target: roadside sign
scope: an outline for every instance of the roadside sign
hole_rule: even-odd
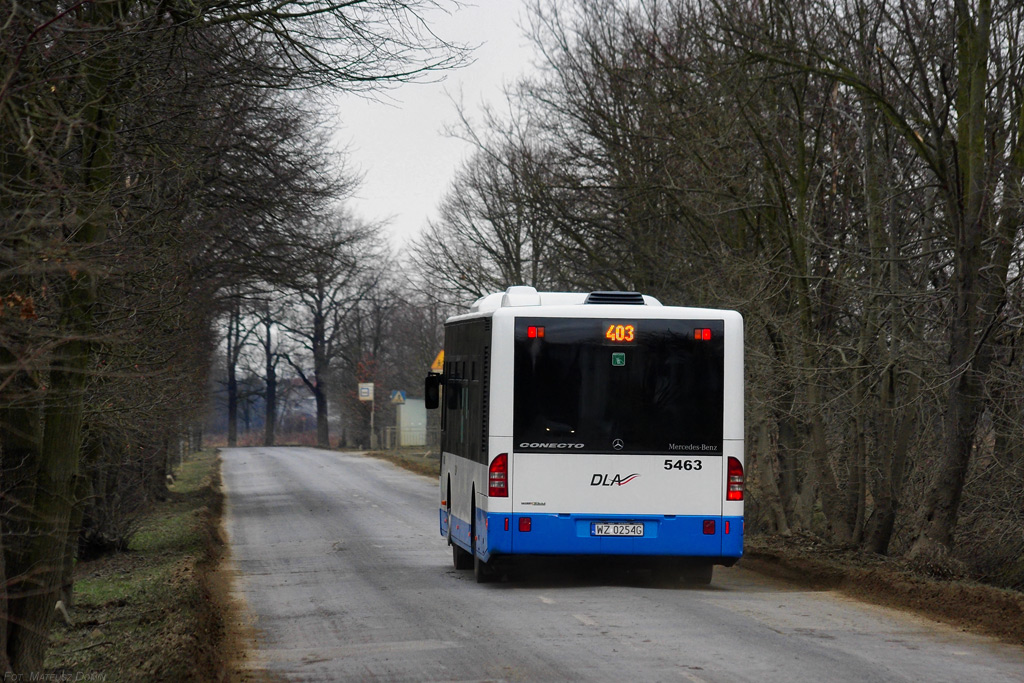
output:
[[[358,397],[360,401],[374,401],[374,383],[358,383]]]
[[[443,348],[437,355],[430,368],[431,372],[439,373],[443,372],[444,364],[444,353]]]
[[[406,398],[406,394],[404,390],[393,390],[391,393],[391,403],[400,405],[405,403]]]

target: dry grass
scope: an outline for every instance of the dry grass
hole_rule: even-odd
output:
[[[437,452],[426,452],[421,449],[401,449],[394,451],[371,451],[364,453],[368,456],[389,461],[405,469],[428,477],[437,478],[439,474],[439,458]]]
[[[213,681],[222,679],[221,644],[224,634],[223,620],[206,577],[222,553],[223,543],[216,531],[222,504],[215,452],[206,451],[194,455],[181,467],[169,500],[153,507],[130,544],[128,552],[111,554],[76,566],[75,606],[71,611],[73,626],[60,625],[54,630],[46,664],[47,672],[71,680],[102,676],[105,681]]]

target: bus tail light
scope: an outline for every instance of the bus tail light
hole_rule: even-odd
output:
[[[508,497],[508,457],[506,453],[502,453],[495,457],[489,468],[488,487],[488,497]]]
[[[743,466],[737,458],[729,456],[727,468],[727,483],[726,500],[731,501],[742,501],[744,489],[744,477]]]

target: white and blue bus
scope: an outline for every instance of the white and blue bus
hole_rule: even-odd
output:
[[[427,407],[442,407],[440,482],[440,532],[451,544],[455,568],[473,568],[478,582],[490,579],[506,564],[526,556],[614,556],[695,582],[710,582],[714,565],[733,565],[743,553],[744,402],[742,317],[736,311],[663,306],[652,297],[630,292],[550,293],[519,285],[477,300],[468,313],[446,320],[443,372],[426,378]]]

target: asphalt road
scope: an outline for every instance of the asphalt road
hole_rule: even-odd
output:
[[[228,497],[226,522],[237,579],[236,595],[245,601],[258,634],[258,650],[252,664],[289,681],[729,681],[773,682],[830,681],[1024,682],[1024,650],[889,609],[862,604],[832,592],[798,590],[741,568],[717,569],[711,587],[675,587],[655,584],[646,574],[604,571],[592,564],[549,568],[521,579],[476,585],[471,572],[454,570],[449,549],[438,534],[436,482],[373,458],[302,448],[224,449],[222,474]]]

